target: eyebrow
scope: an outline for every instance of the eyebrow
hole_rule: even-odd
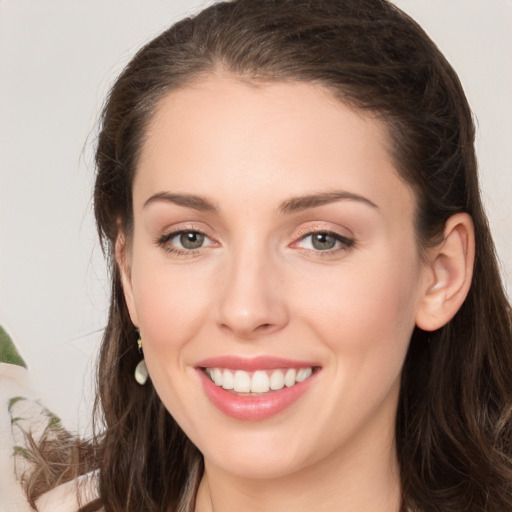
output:
[[[189,194],[185,194],[164,192],[160,192],[153,195],[145,201],[143,206],[144,208],[155,202],[169,202],[177,205],[194,209],[199,211],[218,212],[218,208],[209,200],[201,196]]]
[[[301,211],[344,200],[357,201],[379,210],[377,205],[370,200],[362,196],[346,191],[334,191],[308,195],[291,198],[282,202],[278,207],[278,211],[283,214]],[[194,209],[200,211],[218,213],[218,209],[211,201],[204,197],[191,194],[187,194],[164,192],[160,192],[153,195],[144,202],[144,208],[153,203],[158,202],[169,202],[177,205]]]
[[[316,194],[301,196],[289,199],[281,203],[278,209],[281,213],[291,213],[317,207],[339,201],[344,200],[356,201],[376,209],[380,208],[372,201],[362,196],[346,191],[334,191],[332,192],[328,192]]]

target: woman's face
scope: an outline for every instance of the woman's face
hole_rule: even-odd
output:
[[[356,457],[374,457],[393,451],[393,432],[401,370],[427,279],[416,246],[413,224],[414,198],[410,188],[399,178],[388,153],[385,129],[379,121],[345,106],[319,86],[302,83],[276,83],[251,86],[225,75],[173,92],[163,99],[149,127],[134,184],[134,231],[126,250],[125,292],[133,323],[140,328],[145,358],[152,382],[165,406],[204,455],[207,464],[238,475],[275,478],[323,462]]]

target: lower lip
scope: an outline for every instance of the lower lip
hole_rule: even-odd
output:
[[[202,382],[206,394],[212,403],[221,411],[228,416],[238,420],[249,421],[261,421],[276,415],[286,409],[299,399],[308,389],[315,378],[317,372],[304,381],[297,383],[292,387],[270,392],[260,395],[240,395],[217,386],[210,379],[203,370],[198,369]]]

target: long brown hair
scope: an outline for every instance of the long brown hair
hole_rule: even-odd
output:
[[[114,83],[103,112],[96,156],[95,214],[101,241],[111,263],[112,289],[110,311],[101,352],[98,375],[98,403],[106,427],[97,441],[101,501],[107,511],[191,511],[202,470],[202,457],[162,405],[152,385],[137,386],[132,373],[140,358],[114,258],[114,245],[120,226],[129,234],[132,222],[132,184],[147,126],[161,99],[169,92],[205,78],[220,69],[250,82],[303,81],[324,85],[341,101],[374,114],[386,124],[398,173],[414,190],[417,203],[415,225],[420,250],[441,240],[445,221],[456,212],[469,212],[475,225],[476,253],[473,282],[467,298],[455,317],[445,326],[431,334],[415,329],[403,371],[396,427],[404,510],[435,511],[512,511],[512,343],[511,312],[499,276],[494,248],[479,194],[472,115],[457,75],[431,40],[415,22],[386,0],[238,0],[214,4],[193,17],[182,20],[141,49]]]

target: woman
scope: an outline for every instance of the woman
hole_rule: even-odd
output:
[[[195,17],[181,21],[143,48],[119,77],[105,106],[98,143],[95,212],[101,239],[112,264],[112,300],[98,371],[98,404],[106,427],[93,446],[84,448],[88,459],[77,472],[97,467],[98,499],[88,506],[112,511],[169,510],[337,510],[500,511],[512,509],[510,447],[511,411],[511,314],[503,290],[478,189],[471,114],[456,74],[419,26],[393,6],[381,0],[239,0],[210,6]]]

